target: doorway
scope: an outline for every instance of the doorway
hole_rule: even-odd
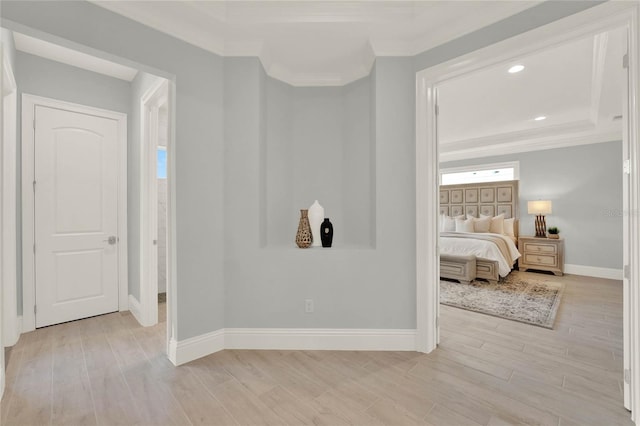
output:
[[[628,107],[627,143],[623,143],[623,154],[630,162],[628,170],[637,170],[640,160],[638,153],[638,113],[637,108],[638,86],[638,5],[605,4],[524,34],[422,71],[417,74],[416,145],[417,265],[417,350],[429,352],[435,349],[439,341],[439,288],[438,219],[438,191],[439,159],[437,117],[438,94],[437,85],[443,82],[470,72],[513,59],[519,56],[582,37],[615,28],[624,27],[628,32],[628,54],[626,62],[629,76]],[[640,399],[636,390],[640,382],[638,371],[640,356],[637,339],[639,299],[636,287],[639,269],[638,258],[640,220],[637,214],[627,214],[628,244],[625,248],[625,261],[629,260],[624,269],[624,330],[625,406],[632,411],[633,418],[640,409]],[[636,212],[640,190],[640,180],[637,174],[627,173],[628,189],[624,191],[625,205],[630,207],[629,212]]]
[[[127,309],[127,257],[126,114],[24,94],[22,98],[23,112],[22,180],[23,218],[23,331],[109,312]]]
[[[158,304],[163,298],[159,293],[164,293],[165,301],[169,304],[167,286],[170,269],[168,259],[170,243],[168,228],[170,209],[170,175],[167,165],[171,161],[169,99],[169,82],[165,79],[159,79],[141,98],[140,104],[142,121],[141,128],[141,156],[142,160],[141,171],[141,249],[140,322],[145,326],[151,326],[158,323]]]

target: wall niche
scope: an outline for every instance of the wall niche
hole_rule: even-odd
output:
[[[335,230],[333,244],[334,248],[375,248],[375,175],[374,88],[371,75],[341,87],[294,87],[266,76],[263,81],[262,105],[261,176],[261,245],[268,248],[295,247],[294,239],[301,208],[307,208],[317,199],[325,209],[325,216],[330,218]]]

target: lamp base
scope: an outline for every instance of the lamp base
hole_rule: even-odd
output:
[[[546,236],[546,225],[545,216],[543,215],[537,215],[535,221],[535,223],[536,237],[545,238]]]

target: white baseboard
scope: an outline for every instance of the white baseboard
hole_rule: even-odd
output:
[[[622,269],[605,268],[580,265],[566,264],[564,266],[564,272],[568,274],[579,275],[601,278],[619,280],[623,280],[623,273]]]
[[[169,345],[169,359],[177,366],[224,349],[280,350],[325,350],[412,351],[416,350],[416,330],[376,329],[265,329],[230,328],[216,331],[181,341],[172,340]]]
[[[132,314],[134,317],[138,322],[140,324],[144,326],[144,324],[142,320],[142,312],[140,303],[134,296],[130,294],[128,300],[129,298],[129,309]]]
[[[7,347],[14,346],[18,341],[22,332],[23,316],[15,316],[15,322],[4,325],[11,331],[7,333],[6,329],[4,330],[3,341],[3,345],[0,345],[0,349],[2,346]]]
[[[5,385],[5,369],[3,365],[1,369],[0,367],[0,399],[1,401],[4,395]],[[6,362],[4,358],[5,357],[0,357],[0,361],[1,359],[4,364]]]
[[[177,366],[219,351],[225,349],[225,331],[223,329],[212,332],[180,341],[173,339],[169,342],[169,358],[172,363]]]
[[[272,349],[293,350],[359,350],[412,351],[417,347],[415,343],[416,330],[338,329],[256,329],[230,328],[225,330],[225,349],[245,349],[268,350]]]

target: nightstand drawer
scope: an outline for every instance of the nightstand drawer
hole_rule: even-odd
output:
[[[546,255],[530,254],[526,253],[524,257],[525,264],[533,265],[556,266],[558,263],[557,256],[550,255]]]
[[[557,247],[555,244],[535,243],[524,243],[524,252],[533,253],[537,253],[555,255],[557,252]]]

